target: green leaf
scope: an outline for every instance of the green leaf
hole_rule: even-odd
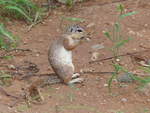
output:
[[[112,38],[110,34],[110,33],[105,31],[104,34],[109,40],[112,40]]]
[[[144,72],[149,73],[150,73],[150,67],[140,67],[140,70],[141,68]]]
[[[0,78],[11,78],[11,75],[7,74],[2,74],[4,75],[0,75]]]
[[[61,17],[64,19],[69,21],[80,22],[84,22],[85,20],[80,18],[70,17]]]
[[[146,84],[150,82],[150,77],[139,77],[132,74],[130,74],[130,77],[133,77],[131,78],[141,83],[142,84]]]
[[[124,18],[128,16],[130,16],[138,13],[134,11],[132,12],[131,12],[124,14],[120,15],[120,18]]]
[[[113,79],[117,76],[117,73],[112,73],[112,75],[108,82],[109,93],[110,91],[111,93],[111,87]]]
[[[74,2],[73,1],[75,0],[66,0],[66,5],[71,6],[73,6]]]
[[[8,30],[7,31],[3,24],[0,24],[0,34],[3,34],[1,35],[8,37],[6,38],[10,38],[8,39],[14,42],[15,41],[15,37],[13,36],[12,35]]]
[[[117,6],[117,9],[121,14],[124,10],[124,5],[120,4]]]
[[[127,40],[124,40],[117,42],[113,48],[118,48],[129,42],[131,40],[130,36]]]
[[[120,25],[117,21],[114,25],[115,29],[116,32],[120,32]]]
[[[15,10],[16,11],[25,17],[28,21],[32,22],[34,20],[28,16],[23,10],[17,7],[13,6],[9,5],[11,6],[7,6],[4,8],[11,10]]]
[[[115,67],[115,72],[118,73],[123,70],[122,66],[121,66],[118,64],[113,64],[114,69]]]
[[[5,43],[3,38],[1,36],[0,39],[0,48],[4,49],[8,49],[8,47],[6,43]]]
[[[7,30],[3,24],[0,24],[0,48],[5,49],[9,49],[11,47],[15,48],[17,44],[18,40],[18,38],[12,34],[12,33]]]
[[[9,60],[13,58],[13,56],[5,56],[2,58]]]

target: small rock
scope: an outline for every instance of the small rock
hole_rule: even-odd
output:
[[[58,29],[55,31],[60,32],[60,30]]]
[[[102,44],[95,44],[97,45],[93,45],[91,48],[96,51],[100,49],[103,49],[104,47],[104,45]]]
[[[36,54],[36,57],[39,57],[40,55],[41,54]]]
[[[150,59],[148,59],[147,62],[148,65],[150,65]]]
[[[126,98],[122,98],[121,101],[123,102],[127,102],[127,99]]]
[[[96,61],[99,57],[100,56],[98,52],[93,52],[92,55],[91,59],[92,61]]]
[[[143,37],[143,35],[141,33],[137,32],[137,36],[139,37]]]
[[[146,27],[149,25],[147,24],[143,25]]]
[[[26,45],[28,43],[25,41],[23,41],[23,44]]]
[[[150,99],[147,99],[147,102],[150,102]]]
[[[133,35],[137,34],[133,31],[131,30],[130,29],[129,34]]]
[[[140,93],[141,92],[147,96],[150,96],[150,83],[146,84],[143,88],[140,89]]]
[[[67,2],[67,0],[55,0],[63,4],[66,4]],[[73,0],[74,3],[83,1],[81,0]]]
[[[120,59],[118,58],[115,60],[118,62],[120,62]]]
[[[118,82],[127,82],[125,83],[129,82],[127,83],[132,82],[133,82],[133,79],[130,75],[130,73],[125,73],[121,75],[117,78]]]
[[[54,89],[58,90],[61,89],[59,88],[61,87],[58,87]]]
[[[87,93],[83,93],[83,96],[86,97],[87,97]]]
[[[108,87],[108,84],[104,84],[104,87]]]
[[[91,28],[91,27],[95,26],[95,23],[91,23],[87,25],[87,28]]]
[[[15,70],[17,68],[13,65],[8,65],[8,68],[11,69]]]

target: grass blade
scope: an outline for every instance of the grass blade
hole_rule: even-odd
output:
[[[21,14],[23,16],[29,21],[32,22],[33,21],[32,18],[31,18],[21,9],[17,7],[13,6],[6,6],[5,8],[10,10],[14,10]]]
[[[64,19],[69,21],[80,22],[84,22],[85,20],[80,18],[70,17],[61,17]]]
[[[7,49],[10,47],[16,47],[17,43],[17,37],[15,37],[12,33],[7,30],[3,24],[0,24],[0,48]],[[5,41],[6,40],[8,41]]]
[[[112,37],[111,37],[110,33],[105,31],[104,34],[108,39],[112,41]]]
[[[120,19],[121,17],[122,19],[128,16],[130,16],[138,13],[134,11],[132,12],[131,12],[124,14],[120,15]]]
[[[12,35],[9,31],[6,30],[3,24],[0,24],[0,34],[6,37],[10,40],[14,42],[15,42],[15,37],[13,36]]]
[[[131,40],[130,36],[127,40],[122,40],[118,42],[117,42],[113,48],[119,48],[130,41]]]
[[[150,67],[140,67],[140,70],[141,68],[144,72],[149,73],[150,73]]]

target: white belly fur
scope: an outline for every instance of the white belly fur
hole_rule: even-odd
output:
[[[56,48],[59,50],[55,51],[55,53],[53,57],[57,58],[57,61],[63,64],[72,64],[72,51],[68,51],[63,47],[59,48]]]

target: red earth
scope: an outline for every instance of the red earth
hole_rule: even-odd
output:
[[[116,9],[116,4],[122,3],[125,7],[126,12],[137,11],[138,13],[127,18],[122,21],[122,33],[126,36],[131,36],[134,38],[120,50],[120,54],[144,50],[141,46],[148,48],[150,48],[150,20],[149,22],[150,14],[150,4],[149,0],[142,1],[138,0],[127,0],[120,2],[114,2],[118,0],[110,0],[106,2],[103,0],[93,0],[77,4],[71,11],[67,11],[64,6],[58,8],[51,11],[49,17],[45,19],[42,23],[35,26],[29,31],[27,31],[28,27],[24,22],[18,21],[9,22],[7,26],[14,34],[18,35],[21,39],[20,44],[18,48],[26,49],[30,49],[31,51],[20,52],[12,53],[14,55],[13,59],[8,60],[4,59],[0,59],[0,70],[7,70],[13,71],[13,69],[8,69],[8,67],[25,65],[24,61],[28,61],[33,63],[37,65],[40,70],[37,74],[49,74],[54,72],[49,65],[47,56],[49,47],[52,42],[60,36],[65,30],[68,25],[75,24],[79,24],[84,27],[87,31],[92,33],[92,37],[90,42],[83,44],[73,51],[73,61],[77,72],[84,70],[92,70],[96,71],[109,72],[113,71],[112,60],[108,60],[100,62],[89,64],[91,60],[92,54],[95,50],[92,49],[93,45],[100,44],[105,47],[99,50],[98,49],[99,56],[99,60],[106,57],[113,56],[112,55],[108,48],[112,47],[112,43],[103,35],[103,31],[111,29],[113,23],[116,21],[118,13]],[[150,113],[150,95],[146,95],[140,92],[138,88],[138,84],[136,82],[130,83],[124,83],[120,85],[114,81],[112,88],[112,93],[110,94],[107,86],[107,82],[111,76],[111,74],[94,74],[85,74],[81,75],[86,81],[81,85],[75,85],[74,87],[70,87],[63,84],[56,84],[48,86],[41,88],[41,92],[44,98],[44,102],[37,104],[31,103],[30,107],[23,101],[18,103],[12,107],[10,107],[17,99],[12,98],[1,93],[0,94],[0,113]],[[13,95],[20,95],[22,92],[22,88],[26,88],[33,82],[30,80],[22,80],[14,79],[9,87],[3,86],[4,89],[9,93]],[[131,57],[125,56],[126,57],[121,57],[120,64],[130,71],[139,72],[139,69],[137,65],[133,63]],[[84,22],[75,22],[64,20],[62,22],[62,17],[72,17],[81,18],[85,20]],[[21,76],[20,74],[15,76]]]

